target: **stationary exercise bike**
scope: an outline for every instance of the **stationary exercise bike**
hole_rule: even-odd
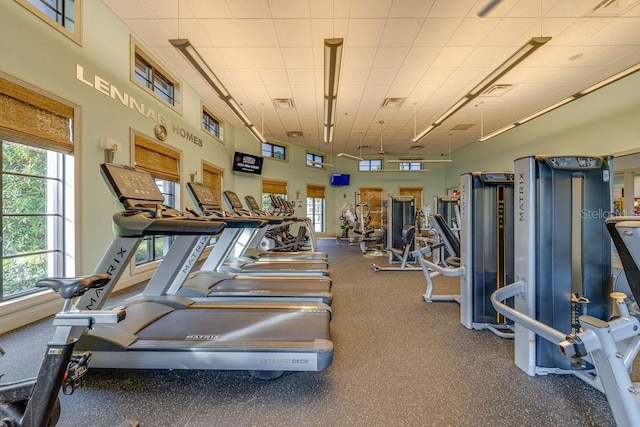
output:
[[[62,311],[55,315],[53,322],[55,328],[53,337],[47,345],[47,349],[37,377],[0,385],[0,427],[47,427],[56,425],[60,415],[60,403],[58,397],[61,386],[64,394],[69,394],[83,385],[83,376],[87,371],[90,352],[74,355],[73,351],[76,341],[95,324],[101,323],[110,324],[120,322],[125,316],[124,308],[115,308],[111,310],[78,310],[74,308],[74,300],[90,289],[99,288],[107,284],[111,278],[106,274],[95,274],[87,276],[71,278],[46,278],[37,282],[36,287],[51,289],[60,295],[65,301]],[[129,423],[123,425],[136,425],[136,423]],[[0,356],[5,353],[0,350]]]

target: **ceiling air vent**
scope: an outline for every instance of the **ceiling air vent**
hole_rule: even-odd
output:
[[[381,105],[381,109],[382,108],[396,109],[401,107],[405,100],[405,98],[385,98]]]
[[[412,150],[420,150],[425,148],[425,145],[411,145],[409,148]]]
[[[290,138],[299,138],[303,137],[303,133],[300,131],[287,131],[287,136]]]
[[[513,84],[494,84],[481,93],[479,96],[490,97],[500,97],[513,88]]]
[[[286,98],[274,98],[273,101],[274,107],[277,109],[294,109],[295,107],[292,99]]]
[[[357,148],[360,150],[367,151],[372,149],[372,146],[370,145],[362,145]]]

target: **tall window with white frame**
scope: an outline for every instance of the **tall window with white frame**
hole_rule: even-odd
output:
[[[307,217],[311,219],[316,233],[324,233],[325,229],[325,187],[323,186],[307,184]]]
[[[213,116],[210,112],[203,108],[202,111],[202,128],[208,132],[221,141],[223,141],[223,127],[219,120]]]
[[[0,273],[0,302],[40,291],[34,284],[40,279],[49,276],[75,275],[74,178],[74,145],[73,140],[74,112],[73,108],[42,93],[29,89],[0,76],[0,104],[3,108],[0,117],[0,132],[2,168],[0,183],[2,198],[0,221],[2,228],[1,250],[2,266]]]

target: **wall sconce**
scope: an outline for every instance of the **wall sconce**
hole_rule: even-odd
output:
[[[100,137],[99,140],[99,147],[104,150],[105,158],[105,163],[113,163],[115,154],[117,152],[121,152],[122,150],[123,144],[115,140],[108,137]]]
[[[197,170],[192,168],[191,167],[188,171],[188,175],[189,175],[190,182],[194,182],[197,175]]]

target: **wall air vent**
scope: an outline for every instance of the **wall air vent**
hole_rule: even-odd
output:
[[[494,84],[488,88],[479,95],[481,97],[500,97],[513,88],[514,85],[510,84]]]
[[[292,99],[286,98],[277,98],[272,100],[275,108],[278,109],[294,109],[295,107]]]
[[[405,98],[385,98],[381,105],[381,108],[396,109],[401,107],[405,100]]]

